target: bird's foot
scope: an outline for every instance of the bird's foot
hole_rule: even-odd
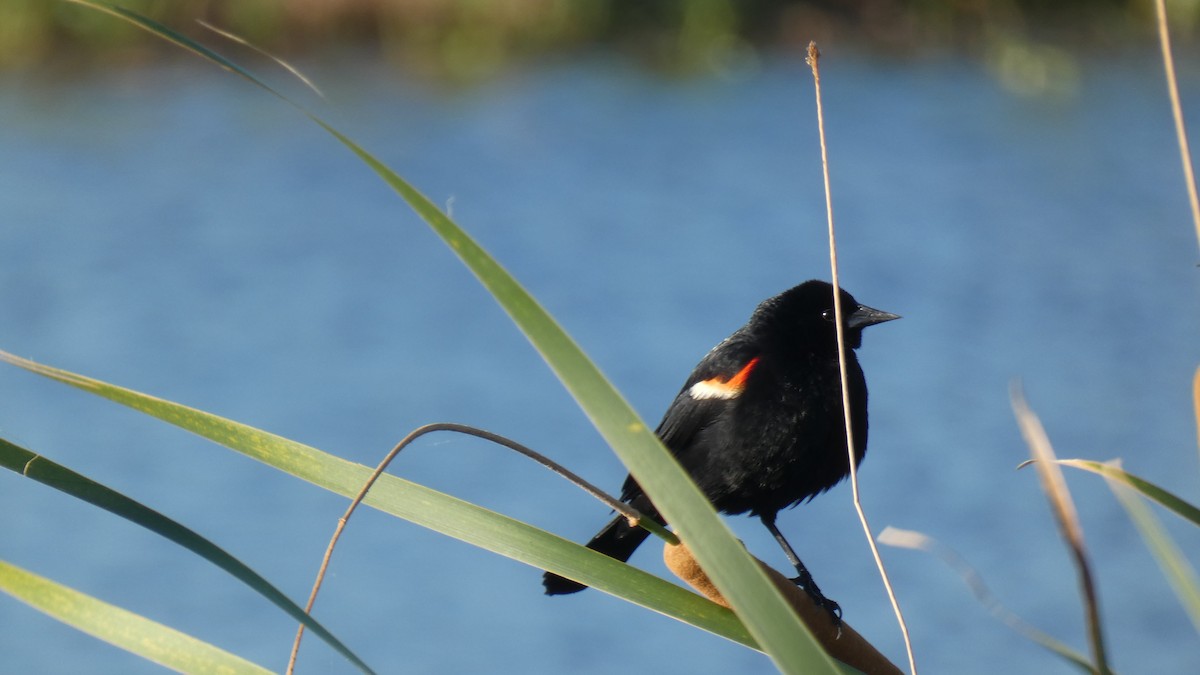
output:
[[[838,603],[828,598],[822,593],[810,574],[805,570],[799,576],[789,579],[794,583],[805,590],[815,604],[822,608],[828,613],[833,624],[840,632],[842,621],[842,611]]]

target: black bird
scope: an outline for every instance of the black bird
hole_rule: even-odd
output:
[[[721,513],[756,515],[775,537],[799,575],[793,580],[838,621],[840,606],[824,597],[799,558],[775,525],[777,512],[828,490],[849,475],[839,368],[832,284],[813,279],[760,303],[746,324],[711,350],[696,367],[664,415],[656,433]],[[863,328],[900,317],[861,305],[846,290],[841,291],[848,379],[856,464],[864,457],[867,440],[867,386],[853,349],[860,347]],[[625,562],[650,533],[617,516],[588,543],[587,547]],[[649,518],[663,519],[631,475],[624,483],[622,499]],[[546,595],[574,593],[586,586],[547,571],[543,581]]]

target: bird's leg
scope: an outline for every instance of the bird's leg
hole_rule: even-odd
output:
[[[797,571],[798,576],[790,579],[806,591],[814,602],[829,613],[835,626],[840,626],[842,612],[839,604],[832,600],[825,597],[816,584],[812,576],[786,539],[775,524],[775,514],[770,515],[761,515],[760,519],[780,545],[789,561]]]

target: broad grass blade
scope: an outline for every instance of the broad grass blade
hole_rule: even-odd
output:
[[[269,670],[193,637],[113,605],[109,604],[0,560],[0,590],[65,623],[123,649],[178,672],[269,674]]]
[[[755,649],[757,644],[732,612],[682,588],[532,526],[400,478],[384,474],[363,502],[380,510],[516,560],[582,580],[593,587]],[[206,438],[284,472],[352,499],[373,471],[370,467],[352,463],[297,442],[192,408],[31,361],[0,351],[0,360],[145,413]]]
[[[0,465],[34,480],[106,510],[164,537],[202,557],[228,573],[305,625],[360,670],[366,673],[373,672],[366,664],[325,628],[274,586],[239,560],[190,529],[126,496],[46,458],[0,438]]]

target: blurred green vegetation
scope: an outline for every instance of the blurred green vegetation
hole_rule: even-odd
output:
[[[897,0],[139,0],[119,0],[115,3],[207,40],[197,19],[234,33],[275,54],[293,58],[331,49],[358,49],[411,72],[460,80],[479,79],[522,59],[603,48],[626,54],[653,67],[682,71],[734,69],[763,49],[802,49],[813,38],[824,46],[847,42],[859,48],[907,53],[948,49],[994,54],[998,45],[1029,44],[1050,38],[1110,47],[1135,35],[1151,35],[1153,6],[1147,0]],[[62,0],[0,0],[0,69],[142,62],[161,56],[164,47],[148,35]],[[1191,33],[1200,14],[1200,0],[1169,0],[1173,28],[1182,38]]]

